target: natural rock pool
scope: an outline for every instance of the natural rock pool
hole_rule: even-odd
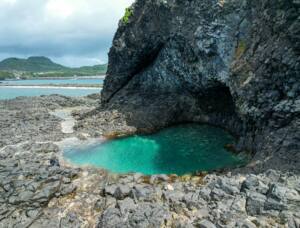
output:
[[[103,168],[117,173],[138,172],[145,174],[176,174],[180,175],[197,171],[206,171],[236,166],[242,164],[245,160],[241,157],[233,154],[225,149],[224,145],[229,144],[234,142],[234,137],[222,129],[205,125],[190,124],[180,125],[181,126],[172,127],[162,130],[157,133],[149,135],[137,135],[129,137],[105,141],[101,143],[97,144],[66,149],[63,156],[69,161],[78,165],[91,165]]]

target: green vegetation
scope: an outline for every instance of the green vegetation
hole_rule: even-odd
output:
[[[126,8],[125,10],[125,14],[122,19],[122,20],[126,25],[129,21],[129,19],[133,14],[133,10],[130,8]]]
[[[4,70],[9,71],[13,70],[16,71],[39,72],[50,71],[58,71],[67,69],[68,68],[53,62],[48,58],[44,57],[29,57],[28,59],[10,58],[4,60],[0,62],[0,70]]]
[[[46,77],[61,77],[84,76],[89,76],[102,75],[106,74],[107,64],[98,65],[92,66],[85,66],[77,68],[72,68],[68,67],[55,63],[48,58],[44,57],[29,57],[28,59],[10,58],[3,60],[0,64],[0,80],[11,78],[23,78]]]
[[[15,77],[13,73],[5,71],[0,71],[0,80],[9,79],[10,78],[14,78]]]
[[[238,45],[236,49],[235,54],[236,58],[240,58],[244,53],[246,49],[246,43],[242,40],[241,39],[238,43]]]

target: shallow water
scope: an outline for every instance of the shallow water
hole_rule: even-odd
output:
[[[204,125],[188,124],[169,128],[152,135],[139,135],[118,139],[105,141],[103,143],[80,147],[66,149],[64,155],[67,160],[78,165],[92,165],[110,170],[110,171],[119,173],[136,172],[147,174],[170,174],[172,173],[181,175],[195,171],[206,171],[228,167],[236,166],[243,163],[243,159],[225,150],[223,145],[234,142],[234,138],[224,130],[210,126]]]
[[[0,100],[7,99],[11,99],[15,98],[19,96],[36,96],[45,95],[58,94],[68,96],[85,96],[94,93],[99,93],[101,89],[99,88],[88,88],[90,89],[82,88],[41,88],[29,88],[19,87],[21,88],[15,87],[0,87]],[[78,85],[99,85],[103,84],[103,79],[99,78],[79,78],[77,79],[46,79],[24,80],[11,80],[1,81],[1,85],[14,85],[23,86],[34,85],[38,86],[53,85],[61,85],[62,87],[67,84]]]
[[[99,88],[91,89],[87,89],[75,88],[77,89],[63,88],[12,88],[0,87],[0,100],[8,99],[12,99],[17,97],[20,96],[25,96],[27,97],[45,95],[58,94],[68,96],[85,96],[94,93],[98,93],[102,90]]]
[[[15,85],[47,85],[52,84],[56,85],[73,84],[81,84],[79,85],[86,84],[96,84],[94,85],[100,84],[98,85],[103,84],[103,79],[97,78],[89,78],[85,79],[83,78],[80,78],[76,79],[42,79],[24,80],[10,80],[2,81],[1,80],[2,84]]]

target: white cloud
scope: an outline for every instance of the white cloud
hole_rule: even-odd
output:
[[[46,15],[50,17],[57,18],[65,19],[70,16],[74,13],[75,9],[74,2],[72,5],[72,2],[63,0],[51,0],[47,2],[46,7]]]
[[[14,4],[16,1],[17,0],[0,0],[0,4]]]
[[[125,8],[132,4],[133,0],[0,0],[0,57],[17,56],[44,55],[60,60],[70,65],[81,65],[80,59],[86,64],[89,58],[92,65],[98,57],[100,62],[107,61],[107,54],[114,33],[117,28],[118,21],[123,16]]]

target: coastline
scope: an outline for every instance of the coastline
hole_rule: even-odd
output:
[[[0,82],[10,81],[27,80],[58,80],[62,79],[60,80],[73,79],[105,79],[106,75],[97,75],[93,76],[78,76],[74,77],[76,76],[68,77],[33,77],[21,79],[8,79],[0,80]]]
[[[82,89],[93,90],[102,89],[102,85],[100,86],[94,86],[76,85],[77,86],[72,85],[68,86],[68,85],[61,86],[61,85],[27,85],[0,85],[0,89],[1,87],[6,88],[28,88],[28,89],[32,88],[49,89]]]
[[[91,142],[100,142],[108,132],[122,132],[127,133],[133,130],[126,122],[123,116],[115,110],[110,111],[97,110],[101,94],[97,96],[77,97],[77,98],[55,95],[28,98],[24,97],[0,102],[0,203],[0,226],[13,227],[17,225],[21,227],[44,227],[130,227],[130,224],[144,224],[144,227],[216,227],[212,224],[220,224],[224,227],[286,227],[299,221],[298,211],[300,195],[299,190],[300,176],[295,173],[281,171],[278,167],[261,173],[256,173],[249,167],[213,172],[205,172],[182,176],[172,175],[154,175],[148,176],[138,173],[116,174],[103,169],[90,166],[78,166],[67,161],[63,156],[64,147],[77,143],[81,145]]]

